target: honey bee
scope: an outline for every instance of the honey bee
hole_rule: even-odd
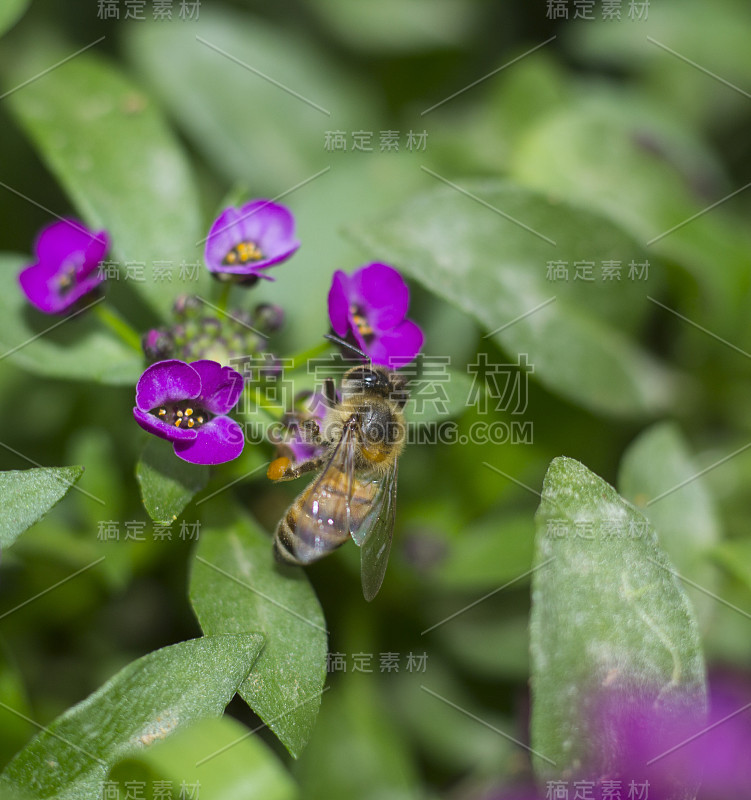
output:
[[[396,504],[398,461],[405,443],[406,431],[403,409],[408,399],[405,378],[380,366],[368,364],[349,369],[342,378],[341,400],[337,401],[333,382],[327,381],[326,394],[329,408],[323,423],[324,434],[314,420],[307,421],[303,427],[308,442],[326,447],[323,454],[293,466],[288,458],[278,458],[269,465],[268,478],[277,481],[292,480],[310,471],[320,470],[319,474],[292,504],[278,525],[274,541],[274,554],[281,563],[304,565],[314,562],[341,546],[350,536],[361,549],[361,578],[364,597],[369,602],[376,596],[383,582],[392,541]]]

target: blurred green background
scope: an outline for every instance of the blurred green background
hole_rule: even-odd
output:
[[[535,367],[523,420],[533,423],[530,443],[412,444],[402,458],[394,546],[384,588],[372,605],[361,600],[357,550],[350,546],[306,571],[323,609],[331,652],[343,654],[347,670],[331,672],[312,741],[295,762],[266,728],[256,734],[290,769],[297,787],[279,780],[278,796],[479,798],[530,778],[528,752],[503,735],[528,743],[528,613],[536,494],[551,458],[563,454],[580,460],[637,504],[711,466],[669,509],[656,505],[648,513],[679,571],[741,611],[694,591],[709,666],[747,673],[750,658],[751,544],[748,528],[751,449],[715,465],[750,442],[749,383],[751,250],[748,134],[751,117],[751,7],[743,0],[654,0],[641,19],[622,2],[620,19],[603,19],[603,2],[592,4],[591,19],[574,19],[576,3],[565,4],[570,18],[551,19],[550,4],[477,0],[202,2],[196,18],[153,19],[155,2],[145,1],[142,20],[124,18],[137,4],[120,2],[118,19],[102,19],[102,2],[8,1],[0,25],[23,14],[2,38],[0,205],[5,309],[16,309],[14,275],[52,211],[112,229],[119,259],[201,260],[201,239],[228,196],[279,197],[296,215],[302,249],[247,301],[269,300],[285,307],[288,322],[270,348],[287,355],[314,345],[327,330],[326,295],[333,271],[387,259],[413,280],[410,316],[426,330],[426,354],[451,357],[453,397],[446,414],[467,435],[473,422],[511,422],[509,411],[468,407],[470,365],[483,352],[495,363],[513,363],[524,352]],[[201,633],[187,597],[193,542],[174,523],[172,541],[155,539],[133,471],[144,442],[131,420],[133,364],[99,383],[28,350],[0,359],[1,468],[82,464],[87,469],[78,486],[106,501],[104,507],[76,491],[20,538],[0,567],[0,605],[8,611],[100,557],[103,563],[0,620],[0,757],[4,765],[36,730],[6,706],[45,725],[136,657]],[[261,471],[226,492],[270,533],[299,485],[270,486]],[[157,323],[179,288],[116,282],[108,298],[140,330]],[[575,281],[573,262],[619,260],[650,261],[648,280]],[[257,448],[214,474],[206,495],[268,460],[272,450]],[[553,297],[556,303],[490,338],[484,336]],[[261,723],[237,698],[228,711],[250,729]],[[547,280],[549,262],[566,261],[570,280]],[[352,151],[356,131],[372,132],[372,152]],[[380,150],[383,131],[398,132],[399,150]],[[37,74],[95,41],[89,50],[46,75]],[[425,631],[491,592],[488,598],[435,630]],[[355,672],[356,654],[371,654],[370,672]],[[425,133],[424,149],[408,149],[409,132]],[[381,669],[381,654],[397,654],[398,671]],[[4,352],[22,340],[14,330],[0,336]],[[114,522],[120,537],[101,541],[102,524]],[[195,503],[182,512],[187,526],[202,518]],[[326,147],[335,132],[343,132],[347,151]],[[504,214],[556,240],[553,248]],[[149,117],[134,137],[128,117]],[[410,654],[423,657],[424,670],[407,668]]]

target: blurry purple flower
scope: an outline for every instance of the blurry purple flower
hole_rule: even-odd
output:
[[[726,675],[719,675],[710,681],[709,698],[709,718],[696,742],[694,757],[698,759],[702,781],[701,800],[722,800],[747,796],[751,793],[751,712],[751,687],[746,680],[742,680]]]
[[[298,249],[299,244],[294,234],[294,218],[291,212],[285,207],[266,200],[256,200],[238,208],[231,207],[224,210],[212,225],[206,243],[205,258],[208,269],[213,273],[234,275],[248,279],[264,278],[274,280],[263,272],[269,267],[287,259]]]
[[[303,392],[295,399],[302,408],[293,417],[289,424],[290,430],[290,437],[284,441],[290,453],[293,463],[298,463],[312,458],[320,453],[323,448],[310,442],[306,436],[301,426],[307,420],[314,420],[322,431],[325,417],[330,405],[324,395],[320,393]]]
[[[680,797],[702,785],[699,794],[702,800],[723,800],[747,796],[751,788],[751,762],[748,757],[751,747],[751,686],[746,682],[731,681],[725,677],[711,681],[708,694],[709,713],[705,713],[704,697],[684,694],[678,701],[660,700],[660,691],[609,691],[600,699],[596,715],[595,741],[602,742],[602,751],[609,754],[607,758],[590,766],[589,771],[600,780],[622,778],[623,782],[649,783],[649,799],[656,800]]]
[[[175,347],[175,343],[172,334],[169,330],[161,329],[151,329],[142,336],[141,342],[142,348],[146,357],[150,362],[154,362],[170,358],[174,355]]]
[[[415,323],[405,318],[409,303],[409,289],[398,271],[388,265],[380,263],[372,263],[357,270],[350,276],[341,271],[335,272],[328,298],[329,315],[332,327],[337,335],[344,338],[350,331],[361,348],[373,363],[396,368],[414,360],[423,343],[423,333]]]
[[[82,297],[97,287],[104,279],[97,269],[109,246],[109,238],[106,231],[92,233],[81,223],[75,220],[64,220],[50,225],[41,232],[35,244],[36,262],[23,270],[19,276],[20,286],[30,302],[40,311],[50,314],[64,313]]]
[[[264,303],[258,305],[253,311],[250,322],[258,329],[264,333],[268,334],[273,333],[281,329],[284,323],[285,316],[284,311],[280,306]]]
[[[186,461],[198,464],[217,464],[227,462],[239,456],[243,449],[244,439],[242,428],[226,415],[237,403],[243,388],[243,377],[230,367],[223,367],[214,361],[206,360],[195,361],[190,364],[177,360],[167,360],[152,364],[141,376],[136,387],[136,407],[132,410],[137,423],[147,431],[173,443],[176,455]]]
[[[630,784],[649,785],[649,797],[653,800],[667,800],[697,789],[701,779],[701,748],[697,747],[696,734],[706,727],[705,700],[699,694],[692,696],[684,693],[671,699],[670,695],[663,699],[658,688],[650,690],[642,687],[638,690],[631,688],[609,688],[596,702],[590,730],[592,741],[598,743],[598,752],[592,754],[591,762],[583,766],[589,778],[601,784],[606,781],[621,780],[625,786]]]

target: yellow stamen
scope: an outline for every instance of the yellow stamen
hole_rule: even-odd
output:
[[[353,321],[361,335],[365,336],[373,334],[373,329],[369,324],[366,317],[360,313],[356,306],[350,306],[350,312],[353,318]]]
[[[264,258],[263,253],[256,243],[252,241],[244,241],[239,243],[231,250],[227,254],[223,259],[223,263],[229,265],[244,264],[261,260]]]

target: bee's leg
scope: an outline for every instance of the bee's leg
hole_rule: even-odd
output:
[[[271,462],[268,468],[267,473],[268,478],[275,481],[282,481],[293,480],[308,472],[320,470],[324,466],[326,459],[322,456],[303,461],[295,465],[286,457],[280,457]]]
[[[319,425],[315,419],[306,419],[300,427],[305,442],[312,445],[321,446],[328,444],[323,439],[321,435]]]

